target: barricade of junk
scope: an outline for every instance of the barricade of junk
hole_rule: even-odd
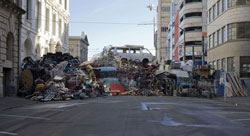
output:
[[[249,96],[249,90],[244,82],[234,73],[227,73],[219,71],[214,71],[208,66],[203,66],[195,69],[191,61],[184,63],[167,61],[163,67],[157,64],[154,65],[149,62],[143,62],[129,60],[125,61],[111,53],[99,56],[94,60],[81,63],[77,58],[75,58],[68,54],[63,54],[59,52],[54,54],[50,53],[44,56],[40,60],[36,61],[29,57],[25,58],[22,65],[22,73],[21,73],[19,94],[25,96],[25,98],[40,101],[53,101],[77,99],[84,99],[108,96],[124,95],[135,96],[175,96],[198,97],[204,97],[209,98],[226,95],[227,97],[240,96]]]

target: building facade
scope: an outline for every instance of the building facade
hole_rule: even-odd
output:
[[[19,50],[20,52],[19,43],[19,38],[20,30],[19,32],[21,14],[24,14],[25,12],[22,8],[18,7],[21,1],[19,0],[1,0],[0,3],[0,97],[7,96],[11,96],[16,95],[18,81],[19,57]]]
[[[171,0],[158,0],[157,17],[157,32],[156,49],[156,53],[157,61],[160,63],[164,63],[165,59],[166,61],[167,51],[166,41],[167,35],[167,31],[170,18],[170,8]]]
[[[88,59],[88,48],[89,44],[87,35],[83,32],[81,36],[69,36],[69,53],[74,57],[78,57],[81,62],[87,61]]]
[[[242,78],[250,79],[250,17],[250,0],[209,0],[207,4],[208,8],[208,34],[209,38],[208,43],[209,43],[208,50],[208,61],[215,69],[219,70],[223,70],[227,72],[236,72]]]
[[[207,22],[207,12],[206,8],[207,8],[206,4],[207,4],[206,0],[176,0],[178,1],[173,1],[176,6],[177,10],[174,12],[177,13],[173,16],[174,20],[174,27],[172,31],[174,36],[174,42],[172,49],[173,59],[177,61],[188,60],[192,60],[194,55],[194,58],[195,62],[201,62],[203,53],[203,47],[206,48],[206,44]]]
[[[22,16],[21,37],[21,61],[26,57],[32,57],[33,59],[37,59],[41,57],[45,54],[49,52],[54,53],[58,51],[63,53],[68,52],[69,47],[68,46],[68,27],[70,14],[69,13],[69,0],[22,0],[22,7],[28,12]]]

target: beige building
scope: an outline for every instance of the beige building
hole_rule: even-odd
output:
[[[21,35],[20,41],[21,45],[21,61],[26,57],[32,57],[33,59],[37,59],[41,57],[45,54],[49,52],[55,53],[56,51],[60,51],[64,53],[68,51],[68,27],[70,14],[69,13],[69,0],[22,0],[21,6],[28,12],[22,16]]]
[[[19,32],[20,16],[25,13],[25,11],[19,7],[19,0],[1,0],[0,3],[0,97],[7,96],[11,96],[16,95],[18,80],[19,57],[19,50],[20,52],[19,43]]]
[[[81,62],[87,61],[88,59],[88,48],[89,44],[87,35],[83,32],[81,36],[69,36],[69,53],[74,57],[78,57]]]
[[[156,42],[156,53],[157,61],[160,63],[165,61],[167,55],[166,54],[166,43],[167,31],[168,25],[170,18],[170,8],[171,0],[158,0],[157,17],[157,32],[156,37],[157,35]]]
[[[215,69],[221,69],[227,72],[235,72],[239,74],[241,78],[250,79],[250,4],[249,0],[208,0],[208,11],[209,15],[208,20],[209,21],[208,26],[209,45],[208,54],[208,62],[213,65]]]

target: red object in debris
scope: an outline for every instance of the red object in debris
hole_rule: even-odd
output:
[[[113,91],[118,91],[119,89],[121,95],[122,92],[123,93],[124,93],[124,89],[122,85],[120,84],[110,84],[110,90]],[[118,93],[112,93],[112,95],[116,95]]]

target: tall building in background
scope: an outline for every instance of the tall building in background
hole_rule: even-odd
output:
[[[208,35],[209,37],[208,62],[215,67],[214,68],[219,70],[221,69],[227,72],[235,72],[239,74],[241,78],[246,78],[250,84],[250,35],[250,0],[208,0],[208,7],[207,9],[209,14],[208,21]]]
[[[22,16],[21,37],[21,61],[26,57],[31,57],[35,59],[40,57],[49,52],[54,53],[60,51],[64,53],[68,51],[69,47],[68,46],[68,27],[70,14],[69,13],[69,0],[23,0],[21,5],[28,12]]]
[[[69,53],[74,57],[78,57],[81,62],[87,61],[88,59],[88,48],[89,44],[87,35],[86,35],[83,31],[81,36],[69,36]]]
[[[166,43],[167,31],[170,18],[170,8],[171,0],[158,0],[157,17],[157,35],[156,53],[157,59],[159,63],[163,63],[166,59],[167,54],[165,53],[167,52]]]
[[[19,35],[20,19],[21,15],[25,13],[23,9],[19,7],[21,0],[1,0],[0,5],[0,51],[1,49],[0,56],[0,97],[7,96],[12,96],[16,95],[18,82],[18,78],[19,58],[19,50],[20,52],[19,43]]]
[[[204,46],[206,49],[206,45],[207,19],[207,4],[206,0],[174,0],[176,1],[172,1],[173,12],[174,12],[172,16],[172,21],[170,21],[174,24],[169,24],[169,26],[172,26],[171,30],[172,34],[173,35],[169,34],[168,40],[170,40],[170,46],[172,42],[172,51],[170,56],[176,61],[188,60],[192,60],[193,54],[193,47],[194,49],[194,58],[196,63],[201,63],[201,61],[203,53],[202,48],[204,42]],[[183,56],[186,56],[185,60]],[[170,39],[175,39],[171,41]],[[185,51],[185,55],[184,54]]]

